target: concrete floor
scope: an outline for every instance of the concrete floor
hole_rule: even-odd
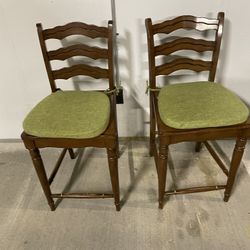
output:
[[[113,199],[81,200],[65,199],[59,203],[55,212],[50,211],[31,163],[28,153],[21,143],[0,143],[0,249],[85,249],[89,250],[108,249],[150,250],[167,249],[211,249],[216,250],[229,249],[250,249],[250,177],[247,171],[250,160],[250,155],[247,151],[236,180],[234,192],[228,203],[223,202],[223,191],[219,191],[175,196],[171,196],[167,201],[163,210],[157,209],[157,177],[153,159],[148,156],[147,143],[146,139],[128,140],[123,139],[120,143],[121,157],[119,161],[120,188],[123,206],[120,212],[116,212],[113,203]],[[103,149],[89,149],[80,151],[77,160],[71,160],[68,155],[65,159],[52,186],[54,192],[64,190],[89,192],[102,191],[111,191],[106,155]],[[168,173],[167,186],[173,186],[172,181],[175,180],[175,186],[184,187],[190,184],[196,185],[200,183],[211,184],[217,181],[225,182],[225,177],[204,148],[201,153],[194,153],[194,143],[182,143],[171,147],[169,164],[171,169]],[[41,151],[50,172],[59,153],[58,149],[45,149]],[[223,158],[227,163],[234,143],[230,141],[223,141],[213,145],[219,149],[223,147],[225,151]]]

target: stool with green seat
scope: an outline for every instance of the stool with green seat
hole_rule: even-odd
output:
[[[116,115],[116,89],[114,84],[113,69],[113,31],[112,22],[109,20],[108,27],[103,27],[76,22],[70,23],[66,25],[43,30],[41,24],[37,25],[38,34],[45,64],[51,87],[52,93],[41,101],[32,109],[23,122],[23,127],[24,131],[21,136],[26,147],[29,151],[35,168],[44,192],[51,210],[55,210],[55,205],[54,198],[84,198],[88,199],[93,198],[114,198],[116,210],[120,210],[119,184],[118,171],[118,139]],[[98,147],[107,149],[108,161],[112,187],[112,193],[52,193],[50,186],[67,151],[69,151],[71,158],[76,157],[72,148],[82,148],[84,147]],[[76,76],[85,76],[97,79],[105,79],[102,81],[108,81],[108,86],[102,90],[94,90],[82,91],[78,90],[64,91],[56,87],[56,80],[61,79],[68,79]],[[62,152],[53,171],[48,178],[39,150],[39,149],[49,147],[63,148]],[[75,34],[89,39],[79,39],[73,44],[54,50],[47,51],[46,40],[53,39],[61,40]],[[52,70],[51,60],[64,60],[70,59],[76,56],[82,56],[83,59],[67,67]],[[97,45],[91,42],[96,38],[107,47]],[[104,61],[108,62],[106,67],[104,67]]]
[[[150,18],[145,20],[146,25],[148,46],[149,64],[150,117],[150,155],[154,156],[158,177],[158,194],[159,208],[163,209],[164,201],[164,197],[167,195],[209,191],[221,189],[225,189],[224,197],[224,201],[228,201],[247,140],[250,134],[249,112],[248,108],[241,100],[238,96],[220,84],[215,82],[215,76],[220,48],[224,21],[224,13],[219,13],[217,18],[209,18],[189,16],[180,16],[173,19],[153,24]],[[227,182],[218,184],[213,186],[202,186],[171,190],[165,190],[166,186],[167,165],[169,145],[187,141],[196,141],[196,151],[200,151],[202,143],[206,146],[209,151],[227,177]],[[161,88],[156,85],[157,77],[164,76],[166,80],[170,75],[174,78],[185,70],[196,72],[208,71],[208,81],[201,81],[193,82],[168,84]],[[223,139],[225,138],[236,138],[236,143],[232,157],[230,168],[228,169],[215,151],[207,141],[210,140]],[[207,39],[208,34],[212,35]],[[155,139],[157,134],[158,140]]]

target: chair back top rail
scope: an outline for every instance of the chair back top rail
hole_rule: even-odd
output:
[[[68,36],[73,35],[82,35],[87,36],[91,38],[97,38],[99,37],[108,38],[108,28],[106,27],[100,27],[95,25],[91,25],[79,22],[72,22],[62,26],[58,26],[54,28],[48,29],[43,30],[44,40],[51,39],[63,39]]]
[[[218,27],[219,21],[216,19],[212,19],[201,17],[197,17],[189,15],[185,15],[173,19],[162,22],[158,24],[153,25],[153,34],[159,33],[163,33],[168,34],[176,30],[181,29],[195,29],[201,31],[213,29],[216,30]]]

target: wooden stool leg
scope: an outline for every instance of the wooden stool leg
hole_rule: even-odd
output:
[[[159,149],[158,168],[158,186],[159,204],[159,208],[162,209],[163,207],[165,191],[166,181],[167,169],[168,151],[168,146],[162,146],[160,145]]]
[[[226,203],[229,199],[232,189],[236,175],[237,171],[241,161],[244,151],[247,140],[246,138],[238,138],[236,142],[231,162],[227,183],[224,195],[224,200]]]
[[[119,183],[118,166],[117,149],[108,148],[107,150],[109,167],[111,181],[113,193],[114,193],[114,199],[117,212],[118,211],[120,211],[120,202]]]
[[[74,152],[72,148],[68,148],[69,154],[71,159],[75,159],[76,158],[76,154]]]
[[[117,158],[120,158],[120,154],[119,143],[119,139],[117,135],[116,137],[116,148]]]
[[[47,199],[49,205],[51,209],[51,211],[54,211],[55,209],[55,205],[53,200],[51,196],[51,192],[49,183],[47,177],[42,159],[40,154],[39,149],[35,148],[37,149],[31,149],[29,150],[33,163],[34,166],[41,184],[42,188]]]
[[[151,93],[150,94],[150,139],[149,148],[150,148],[149,152],[150,156],[153,156],[154,154],[155,135],[155,131],[156,127],[155,119],[153,108],[153,99],[152,101],[153,97]]]
[[[200,152],[202,146],[202,142],[196,142],[195,148],[195,152]]]

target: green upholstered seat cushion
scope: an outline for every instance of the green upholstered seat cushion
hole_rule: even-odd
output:
[[[45,98],[32,109],[23,122],[24,131],[29,134],[40,137],[61,138],[91,138],[100,135],[107,127],[110,117],[110,102],[108,96],[101,92],[87,91],[58,91],[51,94]]]
[[[174,128],[183,129],[229,126],[245,122],[249,115],[249,111],[246,105],[237,96],[227,89],[219,84],[208,82],[197,82],[193,83],[189,83],[168,85],[161,89],[158,98],[158,107],[161,120],[167,125]]]

